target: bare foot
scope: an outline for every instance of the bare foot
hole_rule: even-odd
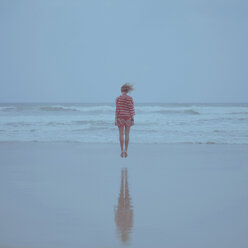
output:
[[[121,155],[119,156],[123,157],[124,155],[124,151],[121,151]]]
[[[124,151],[125,155],[126,158],[128,156],[127,151]]]

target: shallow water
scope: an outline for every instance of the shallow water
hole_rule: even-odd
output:
[[[238,104],[204,104],[194,103],[190,104],[146,103],[135,103],[135,125],[131,128],[132,136],[132,142],[137,143],[197,143],[240,144],[248,144],[248,103]],[[91,143],[118,143],[118,128],[114,125],[115,113],[115,107],[114,103],[95,104],[79,103],[9,103],[0,103],[0,141],[34,141],[38,142],[49,141]]]
[[[225,248],[232,247],[246,248],[248,244],[246,232],[248,225],[248,187],[247,146],[231,145],[174,145],[170,146],[154,145],[130,145],[129,157],[123,160],[119,155],[119,147],[114,145],[92,145],[72,144],[8,143],[0,145],[0,220],[0,247],[85,247],[89,248],[118,247],[130,247],[141,248],[156,247]]]

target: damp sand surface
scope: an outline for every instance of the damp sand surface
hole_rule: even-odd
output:
[[[0,248],[61,248],[65,247],[106,248],[127,247],[144,248],[149,247],[162,248],[166,247],[175,248],[244,248],[248,247],[247,231],[248,227],[248,145],[186,144],[165,145],[161,144],[130,144],[128,158],[121,158],[119,146],[115,144],[103,144],[12,142],[1,142],[0,148]]]

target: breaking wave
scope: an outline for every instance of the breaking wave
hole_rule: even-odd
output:
[[[69,112],[67,111],[78,112],[76,111],[81,112],[95,113],[108,112],[108,111],[112,112],[115,110],[113,106],[101,105],[97,106],[44,106],[40,107],[40,110],[45,111],[54,111],[58,112],[63,111]]]
[[[201,144],[225,143],[236,144],[248,144],[248,103],[242,107],[238,105],[218,105],[214,106],[210,104],[203,105],[199,104],[143,104],[137,103],[135,106],[135,124],[131,132],[131,141],[135,143],[170,143],[181,142]],[[2,103],[0,106],[0,142],[3,141],[20,140],[18,141],[33,140],[39,141],[48,140],[53,141],[58,140],[62,140],[86,142],[118,142],[118,136],[119,132],[118,127],[114,125],[115,119],[115,103],[89,103],[85,104],[75,103],[21,103],[17,104],[13,103],[8,104]]]
[[[167,110],[155,111],[155,113],[168,114],[179,114],[194,115],[200,115],[200,113],[192,109],[188,109],[190,110],[177,110],[179,111],[173,110]]]
[[[45,106],[47,107],[40,107],[40,110],[45,111],[79,111],[75,109],[74,108],[64,107],[49,106]]]
[[[0,107],[0,111],[7,112],[12,111],[16,109],[15,107]]]

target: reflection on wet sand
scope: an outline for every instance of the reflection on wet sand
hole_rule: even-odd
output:
[[[123,243],[127,244],[130,238],[129,235],[131,231],[133,224],[133,207],[131,204],[131,198],[129,194],[127,168],[122,168],[121,175],[121,183],[120,192],[118,200],[118,205],[115,209],[115,219],[117,230],[118,235]]]

